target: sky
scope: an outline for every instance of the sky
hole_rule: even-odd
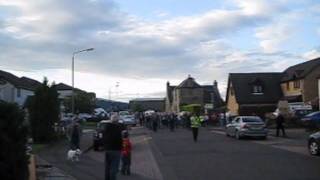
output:
[[[241,0],[163,0],[159,1],[143,0],[70,0],[0,0],[0,69],[11,72],[19,76],[27,76],[41,81],[46,76],[51,82],[71,84],[71,60],[73,52],[88,48],[95,48],[94,51],[80,53],[75,56],[75,86],[84,90],[97,93],[97,97],[123,101],[127,101],[133,98],[144,97],[165,97],[166,81],[174,85],[178,84],[190,74],[201,84],[212,84],[214,80],[218,80],[220,93],[225,97],[228,73],[265,72],[274,72],[283,71],[289,66],[309,60],[320,56],[320,0]]]

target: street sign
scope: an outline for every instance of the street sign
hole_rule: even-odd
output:
[[[213,109],[213,104],[205,104],[204,108],[205,106],[205,109]]]

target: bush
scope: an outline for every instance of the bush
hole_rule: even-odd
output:
[[[59,118],[60,110],[60,103],[58,99],[58,93],[56,89],[54,84],[49,87],[47,79],[45,79],[41,86],[35,91],[35,95],[31,98],[27,105],[29,111],[29,115],[32,133],[33,140],[38,143],[45,143],[50,141],[55,138],[54,124],[58,122]]]
[[[27,128],[24,124],[24,112],[19,109],[18,105],[8,103],[1,101],[0,104],[0,148],[1,146],[0,155],[0,175],[1,179],[10,180],[27,180],[29,175],[28,170],[28,161],[29,157],[26,153],[27,133]]]

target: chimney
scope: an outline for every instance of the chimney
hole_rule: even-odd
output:
[[[218,87],[218,83],[215,79],[214,82],[215,83],[213,83],[215,87]]]
[[[170,85],[170,82],[168,80],[167,82],[167,87],[171,86]]]

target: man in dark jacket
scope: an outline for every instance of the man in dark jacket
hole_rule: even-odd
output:
[[[283,115],[279,114],[276,120],[277,129],[276,134],[277,138],[279,135],[279,133],[280,129],[281,129],[283,137],[287,136],[286,135],[283,123],[284,123],[284,119]]]
[[[114,115],[110,117],[112,122],[107,124],[105,127],[103,138],[104,142],[104,147],[106,151],[105,154],[105,180],[116,180],[117,175],[119,168],[120,158],[122,146],[122,132],[123,128],[118,122],[119,119],[117,115]]]

